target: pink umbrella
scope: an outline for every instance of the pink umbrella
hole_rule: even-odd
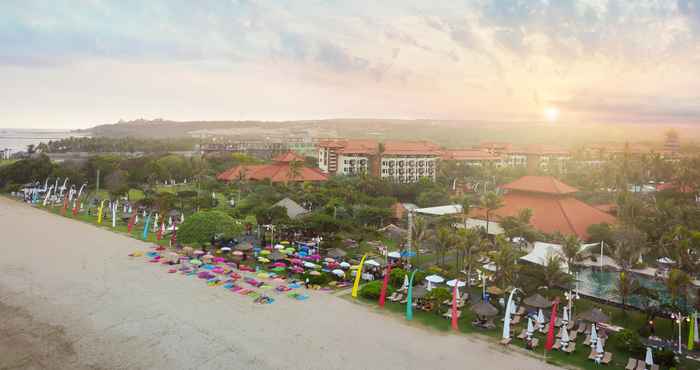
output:
[[[214,273],[220,274],[224,273],[225,270],[221,267],[216,267],[211,271]]]
[[[300,259],[296,258],[290,260],[292,264],[301,264],[304,262]]]
[[[277,262],[270,265],[273,267],[286,267],[286,264],[282,262]]]
[[[193,252],[196,255],[204,255],[205,253],[205,252],[201,250],[197,250]]]
[[[296,266],[295,266],[291,268],[291,271],[295,273],[303,273],[304,271],[304,269],[300,267]]]
[[[321,259],[321,256],[317,254],[316,254],[309,256],[310,259],[315,260],[317,261]]]
[[[221,263],[225,262],[225,259],[221,257],[216,257],[212,260],[216,263]]]

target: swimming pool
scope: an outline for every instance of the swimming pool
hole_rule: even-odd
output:
[[[578,271],[578,291],[580,294],[617,303],[622,303],[621,298],[616,292],[615,288],[619,280],[619,272],[594,270],[590,268],[586,268]],[[635,274],[635,278],[639,281],[640,285],[658,292],[659,296],[658,302],[662,305],[669,304],[671,301],[670,296],[663,282],[655,280],[646,276]],[[638,308],[644,308],[644,298],[637,295],[632,295],[627,297],[626,304]],[[687,302],[681,298],[680,305],[688,307]],[[692,303],[694,298],[690,297]],[[693,290],[691,289],[691,296]]]

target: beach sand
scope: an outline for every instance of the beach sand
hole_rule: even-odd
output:
[[[312,292],[309,301],[299,302],[280,295],[273,305],[254,305],[251,298],[239,296],[220,287],[209,287],[201,280],[176,274],[166,274],[164,266],[126,257],[129,252],[148,248],[145,243],[83,223],[62,218],[0,196],[0,369],[481,369],[555,369],[536,359],[465,335],[444,334],[407,324],[404,320],[323,292]]]

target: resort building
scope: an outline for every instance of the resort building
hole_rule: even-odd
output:
[[[571,155],[569,151],[563,148],[549,145],[529,145],[520,147],[516,147],[509,143],[503,143],[485,142],[479,144],[475,149],[481,150],[490,153],[494,156],[500,157],[500,164],[504,166],[513,167],[527,167],[531,173],[542,171],[547,172],[552,171],[565,172],[567,162],[571,159]]]
[[[304,166],[304,158],[297,154],[290,151],[274,158],[272,164],[258,165],[242,165],[236,166],[218,175],[217,179],[221,181],[230,182],[245,180],[250,181],[257,181],[268,180],[274,183],[279,182],[306,182],[327,181],[327,176],[314,168],[309,168]]]
[[[367,174],[378,177],[387,178],[399,183],[412,183],[424,178],[434,181],[437,173],[437,163],[442,152],[437,145],[426,141],[388,141],[381,144],[373,139],[363,140],[335,139],[333,140],[322,140],[318,146],[318,167],[325,174],[351,176],[363,174]]]
[[[457,166],[474,167],[484,167],[489,166],[500,167],[504,165],[503,157],[499,154],[497,154],[490,150],[482,149],[453,149],[449,150],[443,150],[441,157],[441,161],[453,161]]]
[[[532,210],[531,224],[535,229],[549,234],[558,232],[564,235],[575,235],[584,240],[588,239],[588,229],[591,225],[603,223],[613,224],[617,222],[615,217],[577,199],[573,196],[578,190],[550,176],[525,176],[499,188],[503,191],[503,206],[491,212],[492,221],[498,221],[509,216],[515,216],[522,210],[526,208]],[[476,208],[470,212],[470,217],[482,220],[486,220],[486,209]]]

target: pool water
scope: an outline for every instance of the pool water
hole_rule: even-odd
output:
[[[578,289],[579,293],[585,295],[618,303],[622,303],[621,298],[616,292],[615,288],[619,280],[619,272],[605,271],[598,271],[590,269],[583,269],[578,272]],[[639,281],[640,285],[644,287],[658,292],[659,297],[658,301],[662,305],[670,304],[671,298],[663,282],[644,276],[635,274],[635,278]],[[644,308],[645,299],[637,295],[628,296],[625,304],[639,308]],[[679,302],[681,306],[687,306],[685,300],[681,298]]]

